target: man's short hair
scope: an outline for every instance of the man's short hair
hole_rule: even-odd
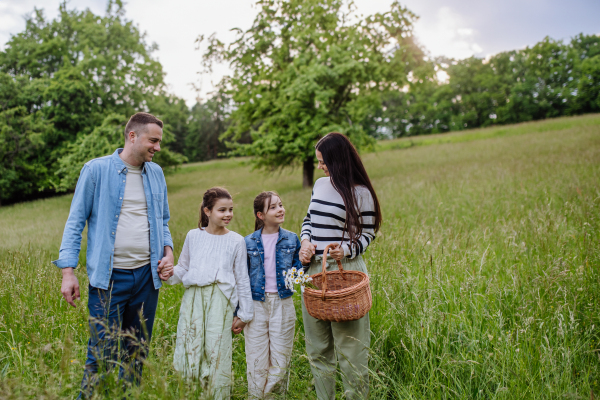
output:
[[[131,117],[126,125],[124,135],[126,140],[127,140],[129,132],[133,131],[138,135],[145,133],[146,129],[146,125],[150,124],[154,124],[158,125],[162,130],[163,126],[163,122],[151,114],[143,112],[138,112]]]

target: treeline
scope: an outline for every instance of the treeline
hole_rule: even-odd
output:
[[[122,2],[110,0],[104,17],[88,11],[68,10],[64,2],[60,7],[59,17],[51,21],[46,20],[42,11],[36,9],[26,20],[26,29],[11,38],[0,53],[0,203],[5,204],[74,189],[81,165],[92,158],[112,153],[116,147],[122,146],[124,125],[128,117],[138,111],[150,111],[165,121],[163,150],[154,159],[165,168],[187,162],[208,160],[225,155],[229,148],[221,138],[232,125],[232,112],[240,109],[231,90],[221,90],[206,101],[188,108],[184,101],[166,91],[162,66],[152,55],[156,45],[149,44],[133,22],[125,19]],[[469,58],[464,60],[428,59],[425,51],[404,35],[400,42],[403,64],[401,84],[394,90],[382,91],[378,98],[370,92],[368,100],[356,102],[367,112],[354,113],[362,118],[353,122],[348,113],[343,122],[378,139],[441,132],[600,111],[600,37],[579,35],[567,43],[547,38],[530,48],[498,54],[488,59]],[[261,121],[257,120],[247,127],[247,134],[229,135],[230,140],[248,144]],[[318,94],[307,107],[324,109]],[[252,116],[252,99],[242,106]],[[407,19],[402,22],[409,33],[411,21]],[[441,82],[439,76],[447,76],[447,82]],[[239,131],[241,125],[237,120],[235,128]]]
[[[227,149],[217,138],[226,128],[226,116],[218,113],[226,107],[219,95],[204,104],[197,104],[190,110],[183,100],[166,92],[162,66],[152,55],[156,45],[149,44],[133,22],[125,19],[122,3],[109,1],[106,15],[98,16],[89,11],[68,10],[65,3],[61,4],[58,18],[46,21],[42,10],[36,9],[26,20],[26,29],[11,38],[0,53],[0,205],[30,199],[73,189],[83,163],[92,158],[112,153],[116,147],[122,147],[124,126],[129,116],[138,111],[147,111],[155,114],[165,121],[163,150],[154,158],[163,167],[175,166],[187,161],[199,161],[213,158]]]
[[[395,137],[452,131],[493,125],[514,123],[600,111],[600,36],[580,34],[567,43],[547,37],[535,45],[524,49],[499,53],[486,59],[470,58],[461,60],[439,59],[423,64],[411,74],[408,85],[401,90],[386,94],[382,101],[382,107],[363,122],[365,129],[374,137]],[[440,82],[438,76],[447,76],[447,82]]]

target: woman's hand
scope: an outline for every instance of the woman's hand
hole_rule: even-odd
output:
[[[312,256],[316,253],[316,249],[315,245],[311,243],[309,239],[304,239],[301,244],[301,248],[299,252],[299,256],[300,262],[304,265],[306,265],[310,263]]]
[[[343,247],[338,244],[333,244],[329,251],[329,256],[338,261],[340,261],[344,256],[344,251]]]
[[[238,334],[241,333],[244,328],[247,324],[240,319],[240,318],[236,316],[233,321],[232,326],[232,330],[234,334]]]

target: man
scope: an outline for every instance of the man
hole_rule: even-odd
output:
[[[125,128],[125,144],[123,149],[118,149],[111,155],[89,161],[82,168],[63,235],[59,259],[52,262],[62,270],[62,295],[72,307],[80,296],[79,283],[73,272],[78,264],[82,232],[87,221],[88,233],[86,263],[89,280],[89,318],[90,336],[80,397],[90,397],[99,376],[116,364],[120,364],[119,378],[138,386],[142,372],[142,363],[146,356],[152,331],[161,280],[167,280],[173,273],[173,244],[168,225],[170,217],[165,179],[161,168],[152,161],[154,154],[160,150],[163,122],[149,113],[138,113],[131,117]],[[122,354],[117,354],[120,347]]]

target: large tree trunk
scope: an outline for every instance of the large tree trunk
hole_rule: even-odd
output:
[[[308,188],[313,186],[314,172],[314,163],[312,159],[313,158],[311,158],[303,162],[303,188]]]

